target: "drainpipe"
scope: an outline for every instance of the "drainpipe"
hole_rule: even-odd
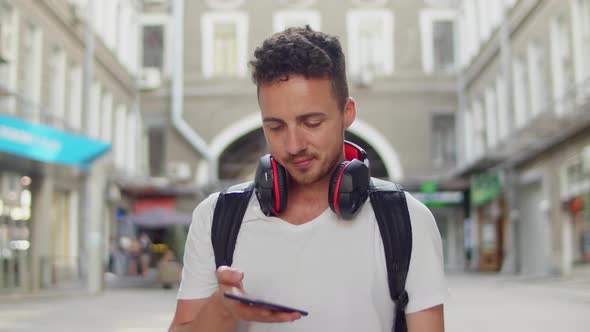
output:
[[[193,129],[183,118],[182,113],[183,113],[184,63],[183,45],[184,39],[184,0],[174,0],[173,7],[173,27],[174,35],[173,44],[174,42],[173,50],[175,57],[173,65],[171,100],[171,118],[173,127],[177,130],[200,155],[207,160],[209,184],[213,184],[217,182],[218,178],[217,169],[217,163],[211,153],[208,145]]]
[[[505,229],[503,255],[501,270],[502,272],[511,274],[516,273],[518,264],[517,242],[515,226],[518,216],[516,202],[516,182],[514,168],[512,164],[505,164],[501,169],[501,173],[503,177],[505,192],[504,198],[507,206],[506,227]],[[506,98],[506,110],[507,114],[513,114],[513,82],[511,73],[512,71],[512,54],[510,37],[511,31],[509,13],[509,8],[505,7],[503,11],[503,18],[499,29],[500,55],[501,72],[505,83],[504,85]],[[509,120],[508,137],[512,136],[515,126],[513,122]]]

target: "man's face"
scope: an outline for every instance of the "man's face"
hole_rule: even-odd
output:
[[[344,159],[343,150],[344,130],[350,126],[354,120],[356,113],[354,102],[351,98],[346,103],[344,112],[340,109],[332,91],[331,81],[327,79],[307,79],[299,75],[291,75],[288,80],[260,85],[258,98],[262,114],[264,133],[270,152],[277,161],[286,168],[292,180],[300,184],[311,184],[325,179],[330,176],[333,168]]]

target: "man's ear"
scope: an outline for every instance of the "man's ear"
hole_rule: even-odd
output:
[[[347,129],[351,126],[354,121],[356,117],[356,105],[354,100],[352,97],[348,97],[345,105],[344,112],[344,128]]]

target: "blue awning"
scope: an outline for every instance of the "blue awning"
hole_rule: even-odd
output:
[[[0,151],[16,155],[43,162],[79,167],[87,171],[92,163],[92,162],[110,149],[111,144],[58,130],[47,126],[33,124],[10,116],[0,115]]]

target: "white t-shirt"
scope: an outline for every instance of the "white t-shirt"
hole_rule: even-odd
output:
[[[238,331],[260,332],[265,331],[281,332],[292,331],[352,331],[390,332],[395,315],[393,302],[390,298],[382,239],[370,202],[366,202],[354,220],[340,220],[329,208],[313,220],[302,225],[293,225],[276,217],[268,217],[263,214],[254,193],[248,207],[237,239],[232,266],[244,272],[244,290],[254,297],[308,311],[309,315],[294,322],[274,324],[240,322]],[[446,294],[441,239],[432,214],[425,206],[410,195],[406,194],[412,227],[413,245],[406,286],[409,297],[406,313],[420,311],[443,303]],[[217,288],[215,261],[211,241],[211,229],[213,212],[218,194],[212,194],[195,209],[185,248],[183,274],[177,299],[197,299],[209,297]]]

